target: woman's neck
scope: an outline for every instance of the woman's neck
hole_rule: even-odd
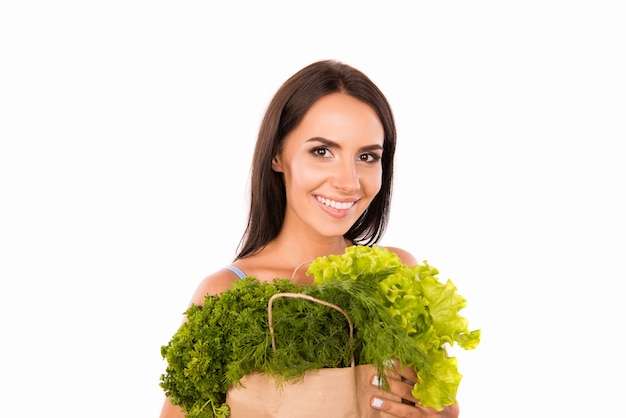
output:
[[[290,278],[297,283],[308,284],[312,283],[312,277],[305,275],[308,268],[308,263],[319,257],[334,254],[343,254],[348,246],[353,244],[342,237],[336,237],[329,239],[313,239],[281,234],[269,243],[258,253],[252,256],[240,259],[237,263],[246,273],[263,280],[270,280],[276,277]]]
[[[344,253],[346,248],[353,244],[343,237],[307,237],[296,234],[287,234],[281,233],[273,240],[268,244],[267,248],[278,254],[285,254],[289,256],[289,259],[298,259],[303,261],[312,260],[318,257],[333,254],[340,254]]]

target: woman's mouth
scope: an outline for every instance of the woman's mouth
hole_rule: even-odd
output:
[[[316,196],[317,200],[324,205],[333,209],[340,210],[346,210],[351,208],[356,202],[357,201],[341,202],[340,202],[329,199],[324,198],[320,196]]]

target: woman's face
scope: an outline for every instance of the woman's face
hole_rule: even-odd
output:
[[[285,137],[282,152],[274,157],[273,170],[283,173],[286,191],[287,205],[283,228],[297,228],[304,233],[327,237],[343,236],[367,208],[380,189],[382,180],[382,167],[381,158],[383,150],[384,132],[382,124],[373,108],[361,101],[345,94],[333,93],[322,97],[310,108],[299,125]]]

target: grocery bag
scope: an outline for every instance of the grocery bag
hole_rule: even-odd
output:
[[[370,405],[370,401],[373,396],[380,396],[400,402],[400,397],[381,390],[370,383],[371,379],[377,372],[375,366],[368,364],[355,366],[354,355],[350,367],[338,368],[325,368],[307,371],[301,379],[279,383],[272,377],[265,374],[255,373],[244,376],[238,385],[231,386],[226,395],[226,402],[230,408],[230,418],[388,418],[392,415],[373,409]],[[350,339],[353,339],[353,325],[347,313],[337,306],[322,300],[304,294],[292,293],[279,293],[272,296],[268,303],[268,320],[272,341],[272,348],[276,349],[272,319],[272,303],[276,298],[283,297],[303,298],[335,309],[344,315],[349,325]]]

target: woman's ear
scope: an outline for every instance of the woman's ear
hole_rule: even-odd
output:
[[[278,172],[283,172],[282,163],[281,159],[279,155],[275,155],[272,160],[272,167],[273,171]]]

